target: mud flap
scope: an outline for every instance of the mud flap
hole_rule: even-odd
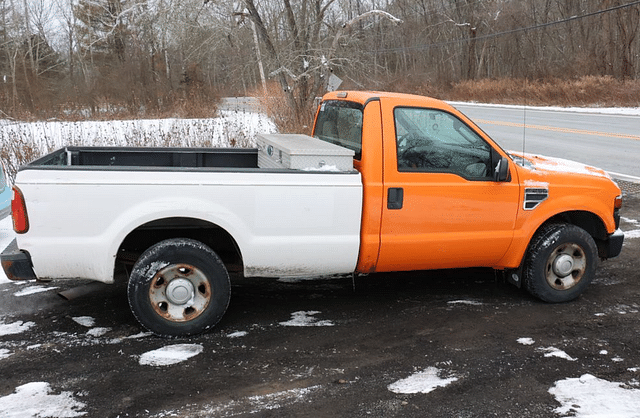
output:
[[[503,271],[503,273],[507,282],[517,287],[518,288],[522,288],[523,276],[522,266],[518,267],[520,268],[514,269],[508,269]]]

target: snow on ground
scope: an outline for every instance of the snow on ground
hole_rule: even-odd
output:
[[[92,328],[87,331],[87,335],[94,337],[99,337],[104,335],[109,332],[112,329],[108,327],[94,327],[96,328]]]
[[[118,146],[130,145],[151,146],[162,146],[174,139],[181,141],[180,146],[191,147],[228,147],[233,139],[239,145],[251,145],[257,133],[275,133],[275,126],[271,120],[263,114],[250,112],[219,111],[220,117],[205,119],[178,119],[174,118],[103,121],[90,121],[68,122],[53,121],[2,123],[0,127],[4,137],[25,142],[38,139],[41,151],[72,145],[85,145]]]
[[[572,416],[577,418],[588,417],[607,417],[630,418],[640,416],[640,390],[631,388],[622,383],[612,382],[601,379],[589,374],[585,374],[578,378],[568,378],[558,381],[549,391],[562,405],[554,411],[564,417]]]
[[[531,338],[528,337],[518,338],[517,342],[523,345],[532,345],[536,342]]]
[[[541,347],[536,349],[536,351],[543,352],[545,353],[543,357],[556,357],[565,359],[571,361],[576,361],[577,359],[570,356],[565,352],[564,351],[554,347]]]
[[[27,331],[36,324],[30,321],[29,322],[17,321],[16,322],[5,324],[4,322],[0,322],[0,336],[16,334],[22,333]]]
[[[246,331],[237,331],[227,335],[228,338],[237,338],[246,336],[249,333]]]
[[[1,360],[8,357],[13,354],[7,349],[0,349],[0,360]]]
[[[77,323],[83,326],[90,328],[94,326],[95,324],[95,320],[93,317],[87,316],[81,316],[79,317],[72,317],[72,320]]]
[[[449,305],[466,305],[479,306],[483,305],[483,303],[479,301],[471,300],[456,300],[447,302]]]
[[[458,377],[452,376],[453,377],[443,378],[439,376],[443,374],[443,371],[434,367],[429,367],[426,369],[416,373],[404,379],[399,380],[389,385],[388,389],[394,393],[403,394],[428,393],[440,387],[444,387],[458,380]]]
[[[199,344],[176,344],[174,345],[170,345],[142,354],[139,361],[140,365],[159,366],[166,366],[176,364],[186,360],[199,354],[203,351],[204,347]]]
[[[291,314],[292,318],[290,321],[280,322],[280,325],[287,326],[305,327],[316,326],[334,326],[333,322],[326,320],[318,320],[312,316],[322,313],[318,311],[298,311]]]
[[[633,219],[622,217],[621,216],[621,220],[631,225],[634,229],[630,230],[624,231],[625,237],[625,239],[629,239],[640,238],[640,221]]]
[[[218,403],[211,405],[197,406],[195,410],[193,406],[187,406],[179,410],[165,411],[152,417],[161,418],[175,416],[202,416],[222,418],[225,417],[233,417],[241,415],[249,415],[264,416],[270,410],[269,414],[274,414],[273,411],[286,406],[298,403],[307,402],[307,398],[312,394],[322,388],[321,384],[314,386],[297,388],[261,395],[243,397],[232,400],[226,403]]]
[[[41,286],[35,285],[37,286],[29,286],[15,293],[14,292],[14,296],[20,297],[48,291],[52,290],[57,289],[57,287],[53,287]]]
[[[20,386],[16,388],[14,393],[0,398],[0,416],[10,418],[27,418],[36,417],[43,418],[47,417],[56,418],[75,417],[87,415],[82,410],[85,406],[85,404],[74,399],[72,392],[62,392],[57,395],[50,394],[51,388],[49,384],[45,382],[32,382]]]

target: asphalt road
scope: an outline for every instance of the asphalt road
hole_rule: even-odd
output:
[[[521,151],[573,160],[604,169],[607,171],[637,177],[640,181],[640,116],[629,116],[613,114],[586,113],[552,110],[543,110],[535,108],[502,107],[461,104],[457,103],[453,105],[479,125],[483,130],[506,150]]]

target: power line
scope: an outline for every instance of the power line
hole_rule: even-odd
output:
[[[501,32],[477,36],[472,38],[467,38],[440,42],[417,46],[390,48],[376,49],[373,53],[417,50],[423,50],[455,44],[488,39],[521,32],[532,31],[552,26],[586,18],[638,5],[640,5],[640,0],[639,0],[628,3],[593,12],[587,13],[583,15],[578,15],[556,21],[544,23],[527,27],[518,28]]]

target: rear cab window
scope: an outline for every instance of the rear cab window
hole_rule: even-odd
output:
[[[362,151],[362,135],[363,113],[363,106],[359,103],[337,100],[330,100],[322,103],[319,109],[313,136],[322,140],[354,151],[356,160],[360,160]]]

